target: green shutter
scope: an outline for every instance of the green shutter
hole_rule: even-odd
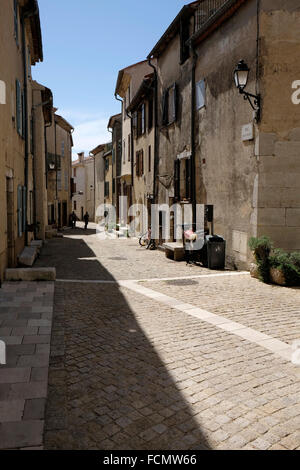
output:
[[[27,189],[24,185],[22,188],[22,230],[24,233],[26,229],[27,213],[26,215],[27,209]]]

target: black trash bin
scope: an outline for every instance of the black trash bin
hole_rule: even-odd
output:
[[[221,237],[214,235],[205,235],[205,243],[203,248],[200,253],[200,260],[204,266],[210,269],[224,269],[225,265],[226,241]]]
[[[224,269],[225,267],[226,241],[221,237],[215,235],[206,236],[207,254],[207,265],[209,269]]]

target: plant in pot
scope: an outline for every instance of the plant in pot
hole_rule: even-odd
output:
[[[254,255],[256,261],[259,279],[266,283],[270,283],[270,266],[269,259],[271,251],[273,247],[272,243],[269,237],[263,236],[258,238],[254,237],[250,238],[249,242],[249,246]]]
[[[300,253],[287,253],[282,250],[276,249],[272,254],[269,259],[270,265],[270,275],[271,281],[279,285],[286,286],[295,286],[300,285]]]

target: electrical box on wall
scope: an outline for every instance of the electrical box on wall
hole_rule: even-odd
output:
[[[6,102],[6,85],[4,81],[0,80],[0,104],[4,104],[5,106]]]

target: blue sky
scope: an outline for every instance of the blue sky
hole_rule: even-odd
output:
[[[189,0],[113,0],[39,0],[44,52],[44,62],[33,68],[33,78],[52,89],[54,96],[54,105],[59,108],[58,113],[62,114],[75,128],[74,137],[74,153],[82,151],[88,152],[97,145],[110,140],[110,135],[106,130],[109,117],[114,114],[120,112],[120,103],[113,98],[118,71],[127,66],[144,59],[182,7]]]

